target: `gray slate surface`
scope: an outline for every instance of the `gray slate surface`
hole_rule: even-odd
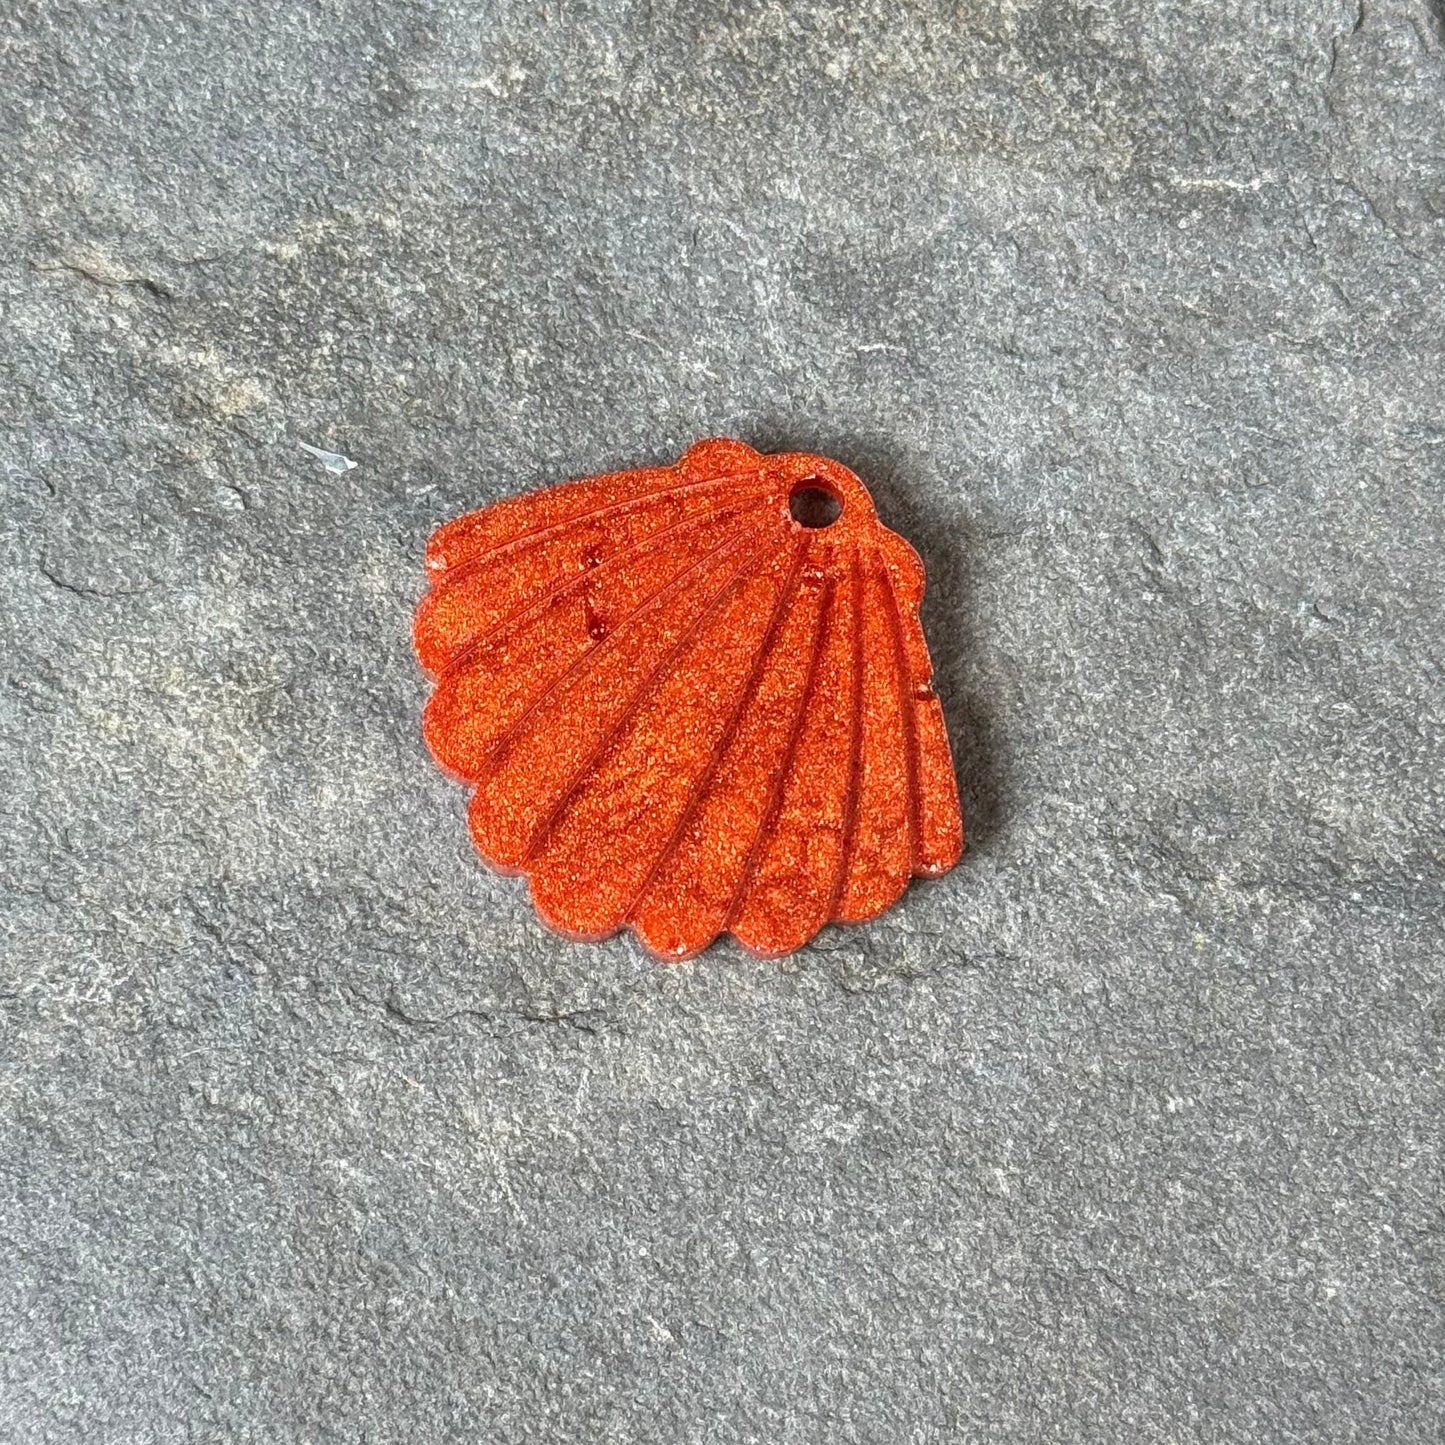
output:
[[[1445,9],[1438,0],[980,0],[967,4],[637,4],[11,0],[0,13],[0,425],[3,429],[3,921],[0,926],[0,1431],[3,1441],[1437,1442],[1445,1428],[1445,1230],[1442,1226],[1442,499],[1445,489]],[[725,948],[669,971],[623,940],[574,947],[544,932],[518,884],[483,872],[465,839],[463,795],[424,756],[408,626],[433,525],[519,488],[674,456],[711,433],[831,452],[857,469],[930,568],[926,614],[973,836],[966,863],[865,930],[832,930],[782,968]],[[356,458],[345,477],[320,470],[298,439]]]

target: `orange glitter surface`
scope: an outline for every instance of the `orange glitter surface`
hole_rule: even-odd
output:
[[[911,546],[880,523],[868,492],[852,471],[824,457],[799,453],[764,455],[737,441],[716,438],[696,444],[675,464],[577,481],[493,505],[439,528],[427,547],[430,588],[414,620],[415,651],[436,686],[424,712],[424,736],[439,765],[473,788],[469,825],[483,859],[500,871],[526,874],[539,915],[569,938],[598,939],[629,925],[654,956],[678,961],[730,931],[751,951],[775,957],[799,948],[830,920],[861,922],[889,908],[914,875],[938,875],[955,864],[963,848],[961,813],[948,740],[919,617],[924,571]]]

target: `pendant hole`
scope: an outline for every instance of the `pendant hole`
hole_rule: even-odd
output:
[[[794,486],[789,498],[789,508],[792,518],[806,529],[815,530],[829,527],[839,519],[843,511],[842,501],[829,486],[818,477],[810,476],[802,479]]]

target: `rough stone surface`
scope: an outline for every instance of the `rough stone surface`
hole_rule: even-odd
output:
[[[1441,1200],[1445,520],[1445,9],[1439,0],[977,0],[968,4],[192,0],[12,0],[0,9],[0,661],[0,1439],[6,1441],[1437,1442],[1445,1431],[1445,1243]],[[854,467],[930,568],[926,613],[973,836],[966,863],[864,930],[833,930],[782,968],[725,948],[669,971],[623,940],[574,947],[539,927],[518,883],[482,871],[464,835],[464,798],[424,756],[408,630],[428,530],[459,511],[549,480],[673,457],[706,433],[830,452]],[[297,442],[343,451],[358,468],[330,475]]]

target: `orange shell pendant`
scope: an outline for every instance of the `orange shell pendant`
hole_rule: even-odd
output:
[[[818,455],[761,454],[737,440],[712,439],[693,446],[676,465],[623,472],[561,485],[487,507],[439,528],[428,544],[429,591],[415,616],[414,647],[436,686],[424,712],[424,736],[439,765],[474,788],[469,825],[482,858],[501,871],[526,873],[538,913],[568,937],[597,940],[628,924],[653,955],[681,960],[727,932],[765,956],[795,951],[830,920],[863,921],[884,911],[916,875],[945,872],[962,853],[962,820],[945,725],[919,617],[924,571],[912,547],[880,523],[868,492],[851,470]],[[837,517],[806,514],[809,503]]]

